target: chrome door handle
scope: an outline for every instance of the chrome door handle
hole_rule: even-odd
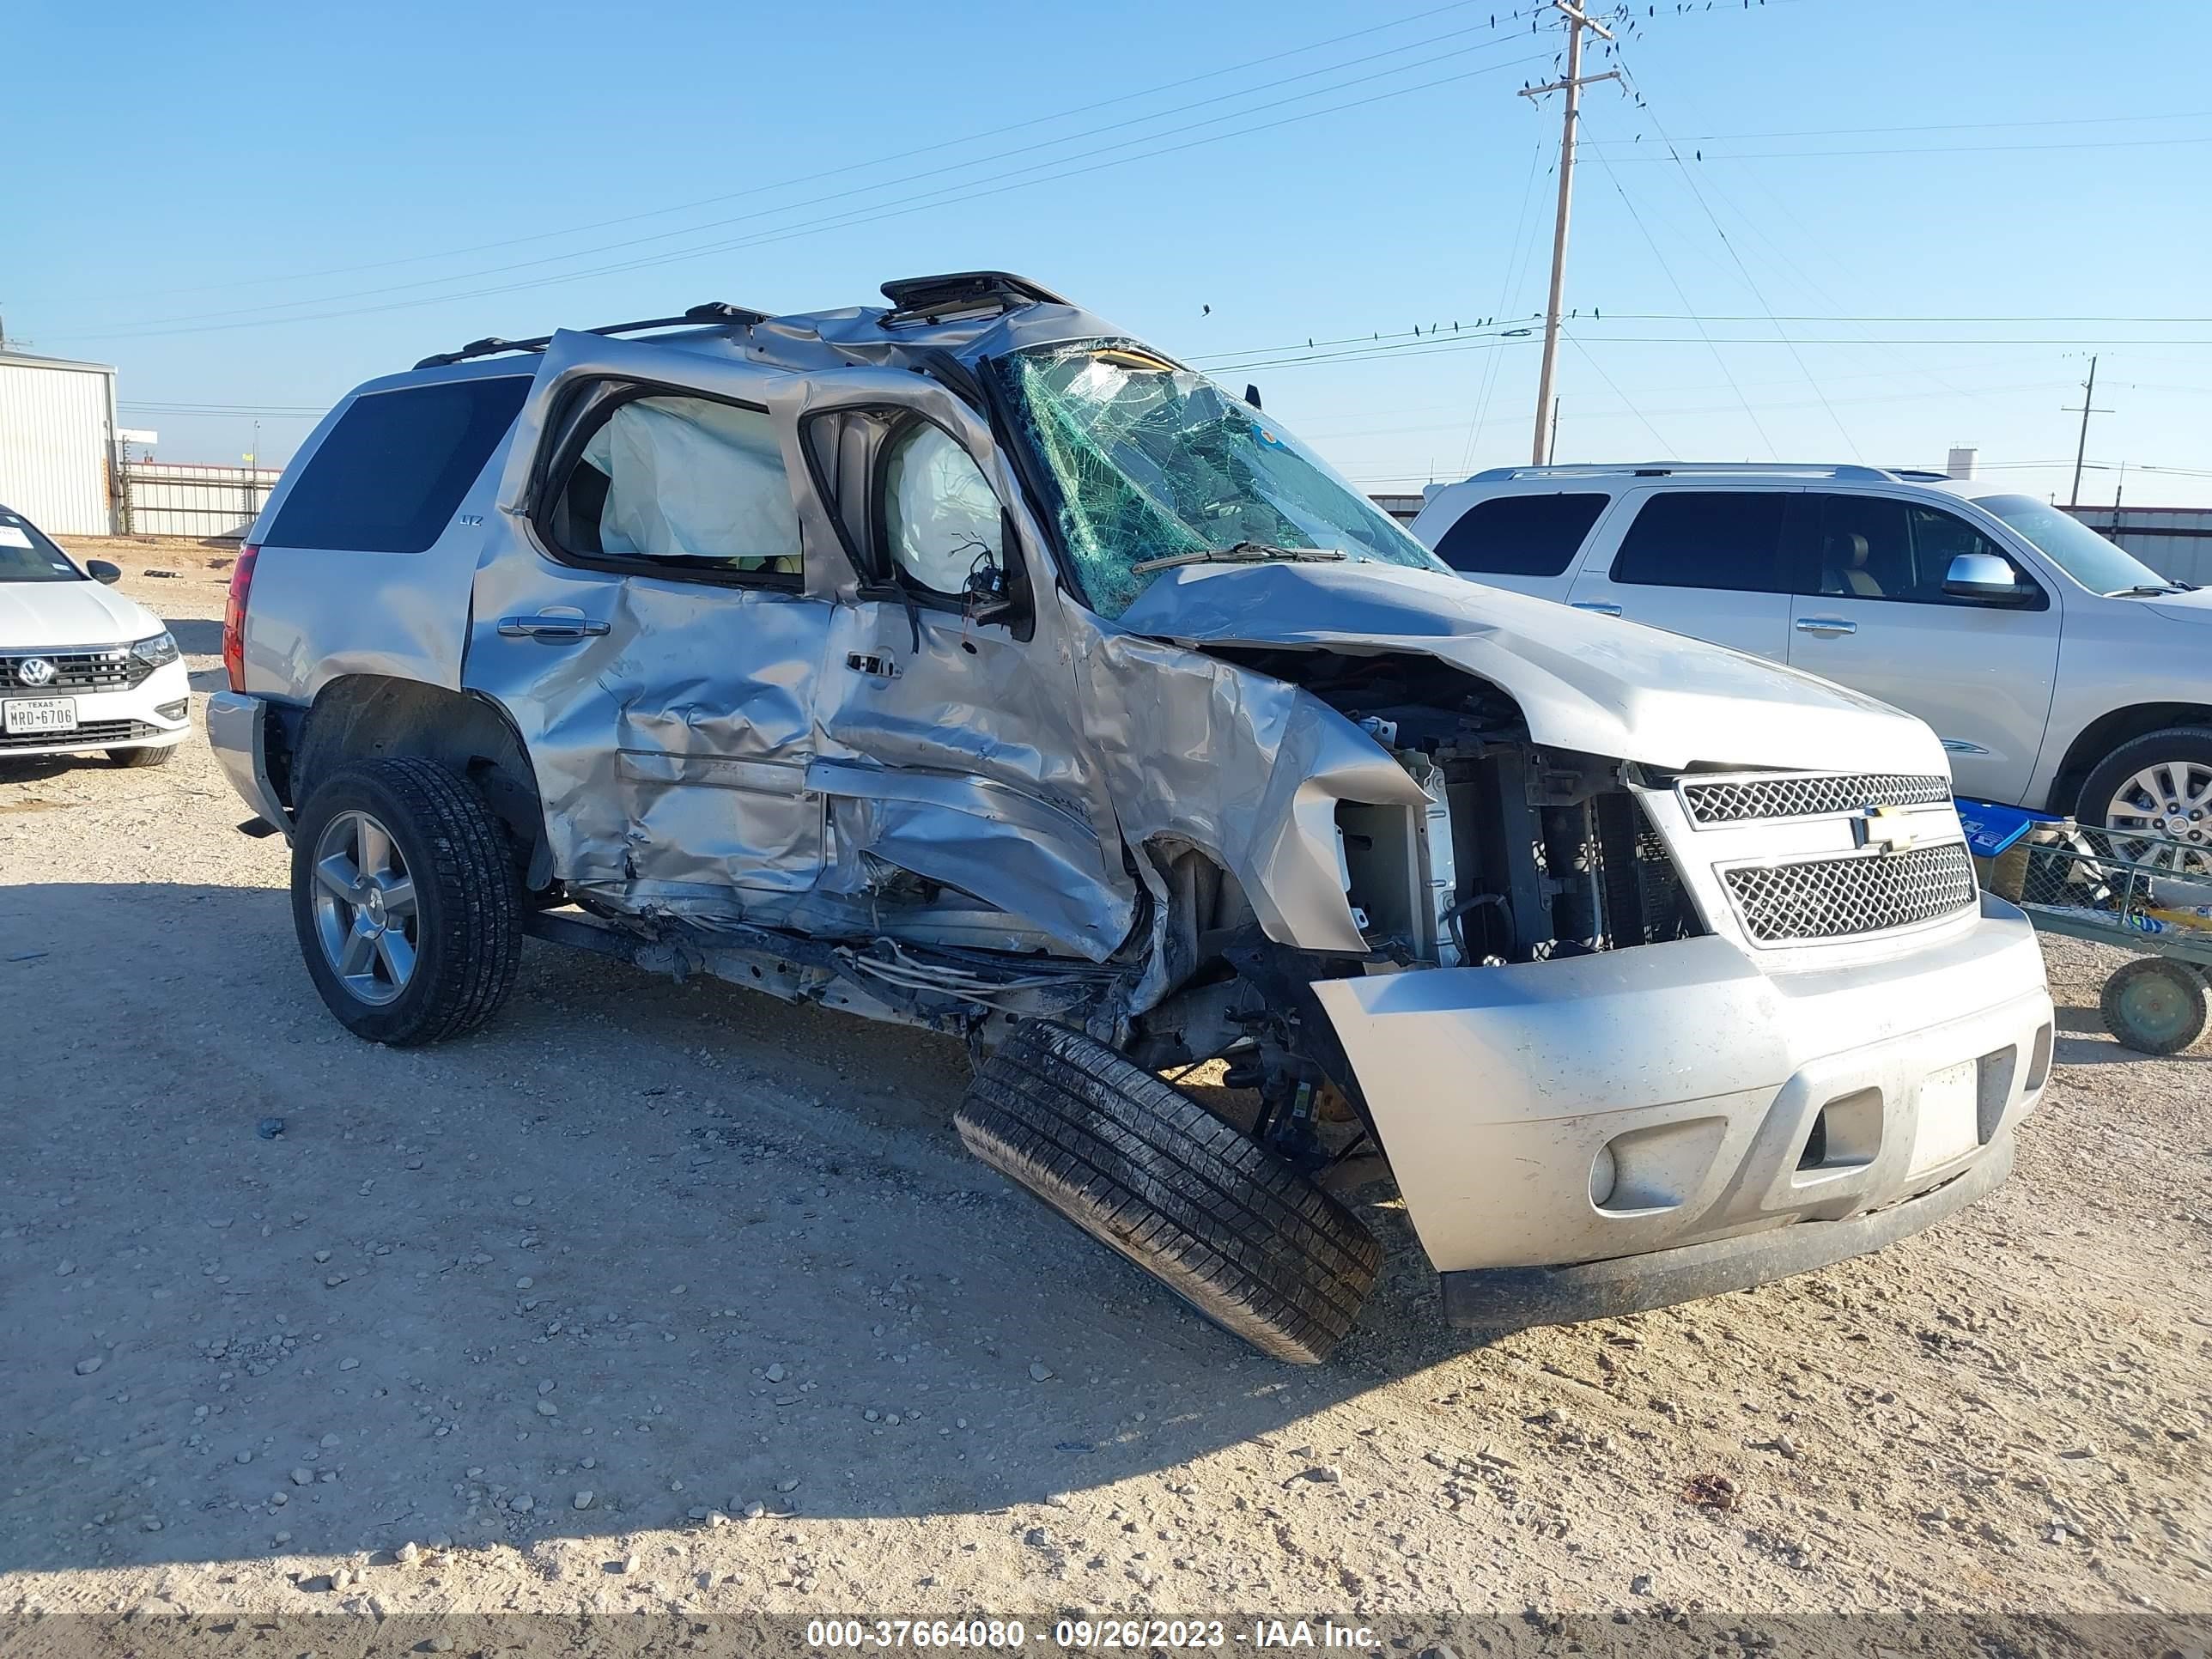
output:
[[[534,638],[554,642],[572,641],[609,635],[610,624],[605,621],[579,617],[536,616],[502,617],[496,625],[499,636],[511,638]]]
[[[1623,614],[1621,606],[1615,603],[1591,601],[1571,602],[1571,607],[1588,612],[1618,617]]]
[[[1849,635],[1856,633],[1856,623],[1844,618],[1812,617],[1799,618],[1794,623],[1798,632],[1823,635]]]

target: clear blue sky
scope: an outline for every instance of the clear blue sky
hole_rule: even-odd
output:
[[[1544,303],[1558,113],[1514,92],[1553,73],[1559,30],[1531,33],[1525,1],[1123,0],[1111,8],[973,0],[957,7],[403,0],[377,8],[111,7],[16,0],[8,29],[9,145],[0,200],[0,316],[31,349],[119,364],[126,424],[158,428],[163,459],[234,461],[254,445],[280,461],[347,386],[468,340],[663,314],[708,298],[791,311],[868,301],[885,276],[996,266],[1029,274],[1264,399],[1352,477],[1378,489],[1526,458],[1537,364],[1533,339],[1476,333],[1480,319],[1524,319]],[[2085,498],[2149,502],[2212,502],[2212,11],[2045,0],[1774,0],[1660,3],[1621,45],[1644,107],[1605,86],[1589,94],[1570,274],[1559,459],[1849,459],[1924,465],[1962,441],[2027,489],[2065,489],[2087,353],[2103,352]]]

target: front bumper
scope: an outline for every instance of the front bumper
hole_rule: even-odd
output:
[[[67,732],[9,735],[0,722],[0,760],[76,754],[91,750],[170,747],[182,741],[191,729],[189,703],[191,690],[188,672],[180,660],[156,667],[136,687],[96,690],[65,688],[49,692],[10,684],[4,688],[5,699],[65,696],[76,704],[76,728]]]
[[[2014,1142],[2008,1134],[1993,1144],[1983,1157],[1941,1187],[1896,1205],[1845,1220],[1802,1223],[1628,1257],[1555,1267],[1513,1267],[1446,1272],[1440,1276],[1446,1322],[1492,1334],[1632,1314],[1735,1291],[1874,1252],[1923,1229],[1978,1200],[2002,1183],[2013,1167]]]
[[[1729,940],[1709,937],[1522,966],[1428,970],[1322,981],[1313,988],[1343,1042],[1423,1246],[1445,1274],[1625,1261],[1810,1223],[1854,1223],[2006,1160],[2009,1132],[2039,1099],[2051,1066],[2053,1017],[2034,934],[2019,910],[1987,895],[1968,926],[1888,960],[1768,975]],[[1763,1250],[1744,1244],[1704,1260],[1732,1263],[1728,1288],[1798,1270],[1802,1241]],[[1862,1230],[1868,1249],[1899,1235],[1887,1224]]]

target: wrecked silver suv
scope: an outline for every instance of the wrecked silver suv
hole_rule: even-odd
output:
[[[978,1063],[957,1127],[977,1154],[1268,1353],[1316,1361],[1349,1328],[1379,1265],[1376,1243],[1330,1190],[1348,1167],[1385,1158],[1457,1322],[1499,1327],[1646,1308],[1843,1258],[1911,1231],[1994,1187],[2050,1069],[2053,1026],[2038,951],[2019,913],[1978,891],[1936,738],[1899,711],[1763,661],[1461,580],[1250,404],[1018,277],[975,273],[885,284],[889,305],[776,319],[720,305],[652,323],[473,346],[362,387],[331,411],[284,477],[238,562],[210,735],[241,794],[292,842],[294,913],[308,972],[338,1020],[373,1041],[426,1043],[477,1027],[510,991],[524,934],[965,1037]],[[1206,1072],[1218,1115],[1170,1080]]]

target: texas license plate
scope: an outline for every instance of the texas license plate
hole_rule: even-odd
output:
[[[76,731],[78,725],[76,699],[70,697],[33,699],[9,699],[0,704],[0,720],[7,735],[65,733]]]

